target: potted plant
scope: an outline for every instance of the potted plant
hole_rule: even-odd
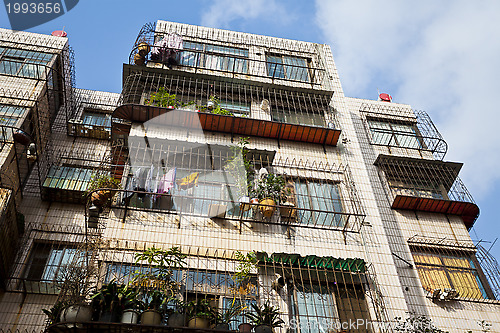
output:
[[[188,328],[209,328],[211,324],[215,323],[215,315],[214,311],[210,305],[210,301],[207,299],[199,299],[188,302],[186,306],[186,317],[188,321]]]
[[[229,324],[236,319],[233,318],[242,313],[245,308],[240,302],[236,302],[236,298],[233,298],[230,307],[221,311],[215,311],[215,329],[224,330],[229,331]]]
[[[77,252],[72,262],[62,267],[61,268],[59,277],[63,281],[61,285],[61,291],[58,298],[66,305],[62,310],[60,317],[60,322],[68,322],[67,327],[71,327],[80,326],[76,323],[92,321],[92,308],[90,307],[88,299],[92,289],[92,281],[95,281],[96,271],[94,266],[86,264],[82,253]]]
[[[66,305],[64,302],[58,301],[49,309],[42,309],[43,313],[48,316],[48,324],[50,325],[54,325],[59,323],[60,321],[61,314]]]
[[[251,193],[253,198],[254,197],[259,200],[259,207],[264,217],[268,218],[272,217],[276,208],[275,206],[280,204],[286,200],[283,190],[285,185],[285,181],[283,176],[279,175],[269,174],[265,174],[260,178],[255,180],[255,186]]]
[[[102,287],[91,296],[91,305],[93,309],[95,315],[98,321],[107,322],[116,322],[118,321],[121,310],[119,306],[120,304],[119,290],[120,286],[113,280],[107,284],[102,285]]]
[[[159,290],[152,290],[145,295],[146,299],[143,306],[144,310],[141,315],[141,323],[145,325],[160,325],[162,322],[167,305],[170,299],[163,291]]]
[[[248,150],[246,146],[249,142],[248,137],[241,137],[237,146],[231,146],[232,155],[225,164],[224,169],[227,172],[234,178],[235,184],[235,195],[238,199],[240,208],[243,211],[247,211],[251,208],[250,202],[250,198],[248,195],[250,184],[249,178],[248,176],[252,167],[251,163],[247,158]]]
[[[232,116],[233,114],[232,112],[222,108],[220,105],[220,101],[219,100],[216,96],[212,95],[211,95],[208,100],[206,105],[204,106],[197,106],[197,107],[200,111],[207,112],[215,114]]]
[[[180,252],[179,248],[175,247],[165,250],[155,247],[151,247],[142,252],[135,255],[136,264],[141,264],[145,263],[149,265],[149,269],[145,271],[136,271],[131,284],[138,288],[139,292],[145,299],[143,306],[145,310],[141,316],[141,323],[147,323],[160,324],[167,309],[167,305],[176,299],[177,294],[180,290],[180,286],[178,282],[173,279],[174,269],[181,269],[185,264],[184,260],[186,256]]]
[[[167,321],[167,325],[171,327],[184,327],[186,323],[186,315],[185,311],[186,309],[187,303],[184,302],[178,299],[174,299],[173,301],[174,305],[174,309],[173,310],[170,314]]]
[[[288,181],[285,186],[283,190],[283,196],[285,201],[281,203],[280,208],[280,215],[282,219],[287,220],[291,220],[295,219],[297,213],[296,204],[295,187],[293,181]]]
[[[109,175],[101,174],[95,174],[92,178],[86,191],[85,196],[91,193],[91,203],[98,207],[102,207],[109,203],[111,198],[113,197],[114,192],[108,189],[117,189],[120,185],[120,181],[114,178]],[[94,191],[98,189],[102,189],[103,190]]]
[[[251,304],[253,312],[246,313],[245,315],[252,323],[255,327],[254,329],[255,333],[272,333],[275,327],[281,327],[284,322],[280,317],[279,313],[278,308],[270,305],[269,302],[266,302],[260,306],[256,304]]]
[[[119,303],[120,309],[122,313],[121,322],[122,323],[136,324],[138,322],[140,314],[140,310],[142,309],[142,303],[139,298],[138,290],[127,283],[126,285],[122,285],[119,289]]]

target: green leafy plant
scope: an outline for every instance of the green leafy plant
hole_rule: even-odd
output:
[[[269,326],[273,328],[277,327],[281,327],[284,323],[284,322],[280,317],[279,313],[278,308],[270,305],[269,302],[266,302],[260,306],[256,304],[251,304],[253,312],[246,313],[245,316],[250,320],[253,325],[257,326],[261,325],[265,325]]]
[[[267,198],[273,199],[278,205],[286,201],[286,193],[284,192],[285,184],[285,180],[283,176],[271,174],[268,174],[262,177],[264,178],[253,180],[256,184],[255,188],[251,192],[251,196],[259,199],[260,200]]]
[[[210,305],[210,301],[207,299],[199,299],[188,302],[185,307],[186,316],[188,320],[195,318],[204,318],[208,320],[211,324],[215,323],[217,318],[216,311]]]
[[[145,304],[146,307],[153,305],[156,306],[158,302],[164,305],[174,301],[180,289],[179,283],[173,279],[174,270],[184,268],[186,255],[182,254],[177,246],[166,250],[154,247],[150,247],[143,252],[135,255],[135,260],[137,264],[145,263],[150,266],[147,270],[138,270],[133,273],[132,285],[137,287],[140,293],[148,300],[149,304]]]
[[[212,102],[213,106],[210,110],[206,105],[202,106],[198,106],[198,107],[201,111],[208,112],[215,114],[224,115],[233,115],[233,113],[232,112],[225,109],[221,108],[219,99],[215,96],[213,95],[209,97],[209,101]]]
[[[244,254],[239,251],[237,251],[235,255],[239,263],[233,276],[233,278],[238,286],[240,286],[245,283],[247,283],[250,275],[251,271],[257,268],[258,261],[255,252],[251,252]]]
[[[243,306],[239,301],[238,303],[236,298],[233,298],[233,299],[229,308],[221,310],[222,311],[216,311],[215,316],[215,324],[228,324],[236,319],[233,318],[241,314],[246,308],[247,307]]]
[[[42,309],[43,313],[48,316],[49,325],[52,325],[57,323],[60,321],[60,317],[63,310],[68,305],[64,302],[58,301],[49,309]]]
[[[250,180],[248,176],[251,172],[252,164],[247,158],[248,150],[246,146],[249,142],[249,137],[241,137],[237,146],[231,146],[232,154],[231,158],[229,158],[224,167],[224,170],[231,174],[234,178],[236,182],[236,188],[237,192],[236,195],[240,198],[248,195],[251,184]]]

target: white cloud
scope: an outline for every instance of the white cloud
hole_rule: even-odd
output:
[[[446,159],[465,162],[461,175],[473,194],[480,197],[491,193],[500,182],[500,173],[496,172],[500,164],[500,112],[497,108],[497,96],[500,92],[500,40],[497,35],[500,28],[496,15],[500,10],[500,1],[473,2],[464,0],[458,1],[409,2],[405,1],[339,1],[317,0],[317,22],[332,47],[346,95],[356,97],[376,98],[377,88],[391,93],[396,102],[412,104],[414,108],[426,110],[434,120],[450,147]]]
[[[285,22],[289,20],[289,16],[282,5],[275,0],[254,0],[248,1],[226,0],[214,0],[206,11],[202,16],[201,25],[206,26],[220,28],[229,28],[231,23],[237,21],[262,18],[274,20],[281,22]]]

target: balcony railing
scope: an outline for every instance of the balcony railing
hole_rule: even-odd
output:
[[[479,215],[479,209],[472,197],[458,176],[462,164],[458,163],[400,157],[384,155],[379,155],[375,162],[385,181],[392,204],[392,209],[400,209],[415,210],[455,215],[460,215],[469,230]]]
[[[442,137],[433,123],[428,114],[424,111],[389,105],[390,104],[371,104],[363,103],[360,109],[363,115],[363,119],[371,144],[375,145],[388,147],[390,152],[392,148],[404,148],[432,154],[437,159],[442,160],[447,152],[447,144]]]
[[[122,180],[122,189],[114,190],[117,194],[112,207],[133,211],[160,212],[178,215],[208,218],[221,218],[234,224],[240,231],[251,223],[261,223],[291,227],[339,230],[349,232],[358,232],[365,215],[358,200],[356,190],[352,184],[347,167],[286,158],[274,158],[274,152],[264,151],[247,151],[244,163],[250,168],[247,172],[242,165],[238,172],[234,167],[235,156],[230,146],[226,146],[190,144],[186,142],[149,139],[150,146],[128,137],[128,146],[118,146],[113,149],[111,168],[106,171]],[[282,197],[279,202],[249,202],[253,191],[247,192],[247,181],[253,189],[258,172],[277,175],[283,179],[283,191],[290,188],[287,198]],[[307,179],[305,175],[314,175],[315,180]]]
[[[250,58],[248,50],[251,45],[238,45],[238,47],[232,47],[220,44],[224,41],[208,39],[206,35],[201,42],[188,41],[185,36],[179,36],[184,39],[184,49],[173,52],[169,55],[158,58],[152,57],[152,51],[158,47],[154,45],[169,35],[164,32],[156,31],[154,24],[146,24],[140,31],[129,57],[129,64],[152,67],[168,68],[200,74],[211,74],[215,73],[220,76],[243,79],[256,78],[272,83],[294,82],[306,84],[310,87],[319,87],[329,82],[325,69],[305,61],[290,61],[286,63],[277,62],[274,55],[267,60]],[[149,50],[145,47],[145,43],[149,46]],[[166,49],[164,53],[168,53],[171,51]]]
[[[173,120],[172,126],[180,126],[189,131],[192,126],[200,126],[203,130],[270,138],[278,140],[290,140],[336,146],[341,132],[330,104],[330,94],[305,93],[203,79],[144,72],[130,75],[126,80],[121,97],[120,105],[113,114],[112,118],[136,122],[148,122],[159,116]],[[211,111],[206,105],[215,100],[217,104]],[[175,109],[176,117],[164,115]]]

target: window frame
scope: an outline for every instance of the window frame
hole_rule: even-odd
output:
[[[424,248],[411,246],[411,252],[417,273],[423,289],[431,293],[438,288],[442,291],[447,288],[451,288],[459,292],[459,299],[469,299],[482,300],[495,299],[491,292],[490,287],[473,253],[467,252],[447,253],[434,251]],[[449,263],[454,261],[463,263],[467,263],[468,267],[461,265],[450,265]],[[445,279],[435,282],[431,281],[438,275]],[[423,262],[421,258],[434,258],[428,261],[434,262]],[[440,273],[433,276],[426,272],[432,272],[433,270]],[[457,276],[461,276],[460,284],[457,281]],[[462,291],[467,290],[466,296]],[[467,277],[474,277],[474,279],[468,279]],[[475,293],[470,295],[472,289]]]
[[[268,77],[275,79],[280,79],[308,83],[312,83],[314,78],[311,72],[312,59],[311,58],[288,55],[271,52],[267,52],[265,56],[266,60],[266,73]],[[302,60],[305,65],[301,66],[296,63]],[[292,77],[294,70],[294,68],[297,73]]]
[[[390,119],[385,119],[373,117],[367,117],[366,119],[370,135],[371,143],[377,145],[421,150],[426,148],[422,137],[416,123],[411,122],[393,121]],[[397,127],[410,129],[412,131],[402,131],[397,129]],[[384,124],[386,128],[381,127],[380,124]],[[405,144],[408,140],[410,137],[409,144]],[[373,125],[380,125],[377,127]],[[389,137],[388,141],[386,137]]]
[[[40,79],[49,74],[49,71],[45,69],[52,61],[55,55],[50,53],[35,51],[31,51],[12,48],[2,48],[0,51],[0,75],[10,75],[34,79]],[[9,68],[17,67],[15,71],[4,71],[6,64],[9,64]],[[27,70],[30,66],[31,70]],[[28,74],[32,72],[32,75]]]
[[[242,74],[248,74],[249,51],[248,49],[231,46],[226,46],[200,42],[194,41],[184,41],[184,48],[179,54],[177,58],[178,63],[183,66],[207,69]],[[228,68],[232,66],[232,69]]]

